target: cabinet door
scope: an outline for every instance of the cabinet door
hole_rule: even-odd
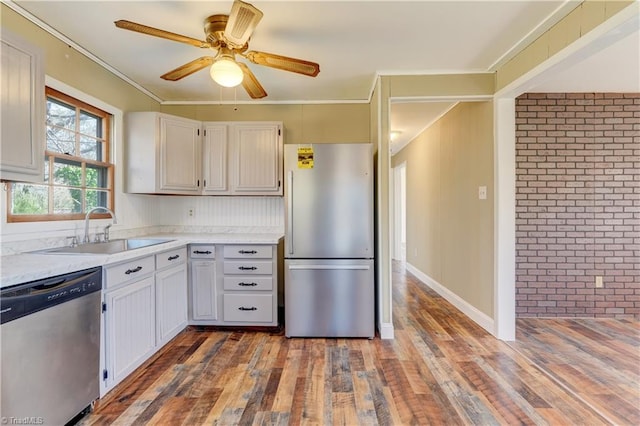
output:
[[[45,120],[44,116],[45,90],[41,52],[21,39],[8,34],[3,29],[1,45],[0,91],[2,92],[0,108],[1,113],[0,160],[0,179],[34,182],[42,182],[44,178],[43,172],[44,162],[44,136]]]
[[[233,184],[232,193],[239,195],[282,195],[282,138],[281,125],[274,123],[247,123],[247,124],[233,124],[233,165],[232,174]]]
[[[177,193],[191,193],[196,194],[200,192],[200,129],[200,123],[192,120],[160,116],[159,122],[160,128],[160,155],[159,186],[160,192]]]
[[[217,305],[216,274],[216,261],[191,261],[191,268],[192,304],[192,310],[193,320],[218,320]]]
[[[105,300],[107,307],[105,314],[106,350],[106,363],[108,371],[107,387],[111,387],[117,384],[146,360],[155,350],[155,313],[154,278],[151,276],[105,294]]]
[[[156,276],[156,314],[157,320],[156,327],[157,347],[164,345],[186,327],[187,323],[187,277],[186,266],[184,263],[171,268],[157,273]]]
[[[214,124],[207,124],[204,129],[203,154],[203,193],[208,194],[227,194],[229,191],[227,180],[227,167],[228,159],[227,155],[228,143],[228,126],[225,124],[212,125]]]

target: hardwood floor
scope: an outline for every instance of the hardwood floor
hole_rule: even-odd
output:
[[[592,319],[548,319],[528,318],[517,320],[517,341],[509,344],[520,352],[563,387],[576,394],[614,424],[629,424],[640,425],[640,350],[639,341],[640,329],[638,320]]]
[[[346,425],[501,424],[585,424],[640,424],[639,337],[639,320],[555,320],[527,319],[518,321],[518,342],[506,344],[494,338],[396,264],[394,268],[394,340],[338,339],[286,339],[281,332],[188,329],[97,404],[96,410],[80,422],[85,425],[142,424],[192,425],[209,424],[340,424]]]

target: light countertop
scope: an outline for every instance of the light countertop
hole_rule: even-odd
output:
[[[117,263],[144,256],[158,253],[190,244],[202,243],[217,244],[277,244],[282,237],[282,234],[232,233],[223,233],[219,234],[165,234],[145,235],[139,238],[156,238],[169,239],[173,241],[114,254],[97,255],[75,254],[70,255],[62,254],[52,254],[24,253],[0,257],[0,288],[85,269],[97,266],[103,266]]]

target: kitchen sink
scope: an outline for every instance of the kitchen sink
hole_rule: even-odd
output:
[[[65,255],[74,254],[83,255],[106,254],[113,254],[169,242],[175,241],[171,239],[158,239],[136,238],[128,239],[117,239],[106,242],[82,244],[73,247],[69,246],[40,250],[32,252],[38,254],[58,254]]]

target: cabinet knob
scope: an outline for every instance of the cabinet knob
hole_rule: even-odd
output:
[[[205,251],[195,250],[192,252],[195,254],[211,254],[212,252],[208,250]]]
[[[240,286],[257,286],[257,283],[253,282],[249,283],[241,282],[237,284]]]
[[[241,307],[237,308],[241,311],[255,311],[258,309],[255,307],[251,307],[249,308],[241,306]]]
[[[258,252],[255,250],[239,250],[239,254],[255,254]]]
[[[181,256],[177,255],[173,255],[175,256],[169,256],[168,259],[170,261],[178,259]]]

